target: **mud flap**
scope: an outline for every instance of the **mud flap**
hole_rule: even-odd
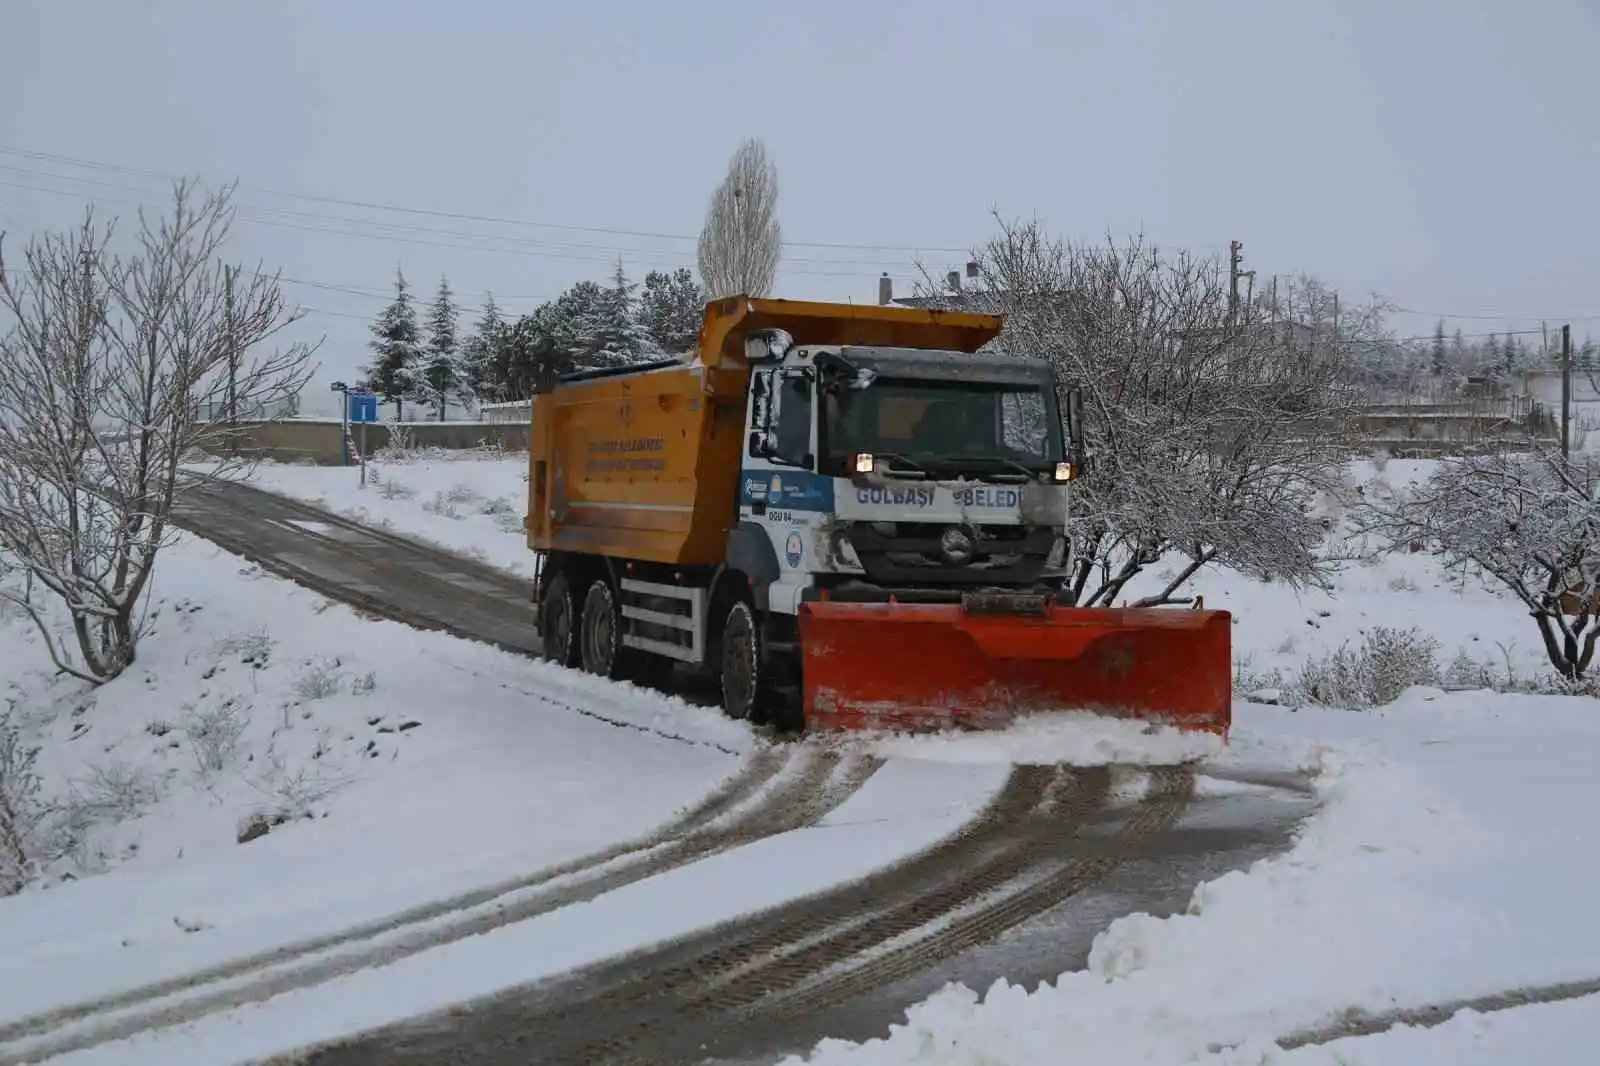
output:
[[[1008,605],[973,598],[966,604],[811,602],[800,605],[803,697],[807,725],[812,728],[912,730],[1002,726],[1020,714],[1076,710],[1169,723],[1177,727],[1226,735],[1232,716],[1231,616],[1226,611],[1149,608],[1073,608],[1031,598]]]

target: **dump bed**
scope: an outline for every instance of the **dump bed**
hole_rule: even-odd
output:
[[[527,532],[530,549],[571,551],[678,565],[717,565],[725,557],[727,529],[736,521],[737,487],[748,372],[713,371],[696,364],[676,363],[665,366],[567,382],[533,399]],[[717,377],[715,395],[706,395],[707,374]]]
[[[936,310],[758,299],[735,295],[707,305],[696,356],[684,361],[571,376],[532,398],[528,516],[525,521],[529,547],[685,566],[716,566],[724,562],[728,530],[737,522],[738,488],[750,371],[742,345],[753,330],[781,329],[797,344],[874,344],[974,351],[999,332],[999,318]]]

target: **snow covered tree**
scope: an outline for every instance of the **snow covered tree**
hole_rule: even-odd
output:
[[[533,313],[521,316],[515,323],[502,331],[493,356],[492,377],[499,385],[501,397],[508,400],[526,399],[533,395],[535,384],[543,377],[550,377],[573,369],[572,355],[559,338],[556,331],[554,303],[546,303]]]
[[[776,215],[778,190],[777,173],[760,139],[748,139],[736,150],[724,179],[713,195],[698,243],[697,260],[701,280],[710,299],[718,299],[741,294],[759,298],[771,294],[782,246],[781,231]]]
[[[959,300],[963,307],[1005,313],[1008,321],[992,349],[1051,361],[1064,385],[1081,387],[1089,461],[1075,489],[1070,579],[1063,593],[1074,603],[1105,606],[1119,601],[1132,580],[1170,555],[1179,557],[1169,581],[1134,602],[1150,605],[1183,602],[1176,594],[1201,567],[1213,562],[1265,579],[1297,584],[1322,581],[1333,565],[1320,551],[1325,533],[1311,507],[1320,492],[1337,487],[1341,465],[1350,453],[1348,428],[1356,399],[1346,384],[1352,351],[1349,331],[1366,330],[1366,311],[1346,307],[1333,327],[1331,292],[1314,285],[1304,285],[1289,320],[1230,327],[1226,266],[1216,259],[1161,255],[1141,240],[1080,247],[1054,239],[1033,221],[1010,224],[976,253],[980,276],[958,297],[936,295],[941,286],[926,286],[931,302]]]
[[[496,346],[501,343],[503,331],[506,327],[492,293],[485,293],[485,301],[473,334],[462,346],[462,359],[463,393],[475,401],[500,399],[497,388],[498,384],[492,377]]]
[[[457,312],[447,279],[441,278],[440,287],[430,310],[426,345],[419,357],[402,369],[409,395],[433,407],[440,422],[445,421],[448,402],[459,397],[465,380],[457,338]]]
[[[1432,371],[1435,377],[1442,377],[1446,372],[1448,365],[1447,360],[1445,330],[1444,322],[1441,318],[1437,324],[1433,338],[1431,354]]]
[[[639,316],[646,333],[663,352],[676,355],[692,351],[696,347],[707,301],[701,288],[689,268],[679,268],[671,273],[653,270],[646,274],[639,299]]]
[[[396,296],[372,325],[374,359],[364,369],[369,387],[385,401],[396,403],[397,420],[403,421],[403,403],[414,396],[411,390],[422,355],[419,330],[412,297],[404,274],[397,268],[395,286]]]
[[[91,210],[76,231],[40,235],[26,245],[19,270],[0,265],[0,411],[0,555],[22,580],[0,586],[0,595],[31,617],[57,670],[98,685],[130,667],[152,617],[141,607],[160,551],[174,537],[169,515],[191,482],[180,474],[197,451],[218,457],[212,472],[224,477],[244,465],[230,456],[238,428],[231,420],[209,417],[230,399],[239,410],[274,410],[303,387],[312,372],[312,348],[300,343],[269,352],[262,349],[301,315],[285,303],[280,278],[261,269],[249,273],[220,260],[234,217],[231,186],[201,198],[190,183],[178,182],[168,211],[156,218],[141,213],[129,254],[119,259],[107,250],[113,227],[98,225]],[[58,637],[38,598],[43,593],[58,598],[70,624],[71,637]]]
[[[616,367],[637,361],[643,349],[645,337],[632,312],[632,284],[626,278],[619,265],[611,286],[605,287],[593,281],[579,281],[550,304],[541,307],[540,324],[551,333],[560,348],[570,357],[572,366],[581,369]]]
[[[639,318],[635,292],[639,286],[627,277],[620,258],[612,274],[612,284],[602,290],[588,334],[603,365],[622,365],[639,361],[644,357],[658,355],[659,349]]]
[[[1392,549],[1430,545],[1459,573],[1483,572],[1510,591],[1533,618],[1550,664],[1565,678],[1576,681],[1589,671],[1600,631],[1600,469],[1589,456],[1570,463],[1557,454],[1500,452],[1445,460],[1425,482],[1406,491],[1375,483],[1352,515],[1358,531],[1379,536]]]

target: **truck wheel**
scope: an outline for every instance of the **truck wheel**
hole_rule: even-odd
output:
[[[723,625],[720,642],[720,675],[723,706],[726,714],[733,719],[758,721],[760,698],[765,681],[759,625],[751,606],[743,600],[735,600],[730,607]]]
[[[617,679],[622,676],[626,665],[623,654],[621,617],[616,605],[616,598],[608,582],[602,579],[591,584],[585,598],[581,622],[581,665],[586,672],[610,679]]]
[[[544,657],[564,667],[577,667],[579,659],[576,618],[576,606],[570,582],[565,573],[557,573],[545,588],[540,608],[540,635]]]

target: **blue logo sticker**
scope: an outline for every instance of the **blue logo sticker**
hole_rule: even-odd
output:
[[[788,563],[792,568],[796,568],[800,565],[803,555],[803,540],[799,532],[791,532],[786,541],[785,552]]]

